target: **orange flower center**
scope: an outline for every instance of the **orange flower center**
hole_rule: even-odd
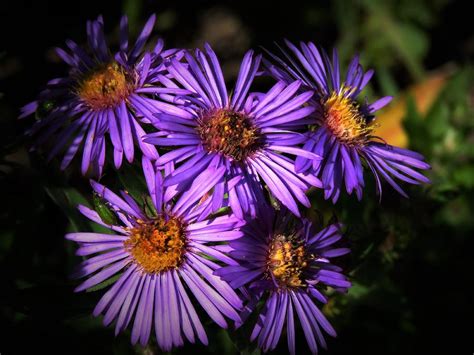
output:
[[[183,224],[177,218],[171,218],[166,220],[162,217],[158,217],[150,221],[143,221],[139,220],[137,226],[130,230],[130,238],[124,242],[124,246],[130,253],[136,262],[145,272],[150,274],[163,272],[181,265],[185,251],[186,242],[184,228]]]
[[[308,255],[301,240],[299,238],[292,236],[278,235],[270,242],[270,249],[267,261],[267,272],[272,274],[282,288],[290,288],[306,286],[302,275],[308,264],[312,256]]]
[[[133,89],[133,85],[130,77],[118,63],[113,62],[92,72],[81,81],[78,87],[77,94],[91,109],[98,110],[117,106],[119,103],[127,98]]]
[[[327,127],[342,143],[350,145],[362,145],[366,143],[375,127],[367,123],[366,117],[360,112],[358,104],[346,96],[350,89],[344,88],[337,92],[333,92],[330,97],[326,99],[324,103],[325,113],[325,123]]]
[[[216,109],[204,115],[201,119],[198,128],[198,132],[205,148],[210,152],[218,152],[237,161],[242,161],[257,150],[261,145],[261,137],[259,129],[254,125],[249,117],[244,114],[227,109]]]

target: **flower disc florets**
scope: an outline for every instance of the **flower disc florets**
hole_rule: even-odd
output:
[[[308,266],[309,262],[313,257],[306,252],[303,241],[298,236],[294,235],[287,236],[282,234],[278,234],[272,238],[269,248],[269,252],[267,260],[267,275],[274,278],[282,289],[306,286],[302,275],[304,271]]]
[[[180,220],[176,218],[171,218],[167,219],[162,216],[159,216],[153,220],[145,221],[139,220],[136,226],[130,230],[130,238],[124,242],[125,247],[130,253],[140,267],[148,274],[158,273],[179,267],[182,262],[185,251],[186,242],[184,226]]]
[[[129,73],[116,62],[112,62],[95,70],[80,81],[77,93],[80,99],[89,107],[94,110],[99,110],[114,107],[127,98],[133,90],[135,85],[131,74]]]
[[[365,145],[374,129],[374,126],[369,124],[367,119],[360,110],[359,105],[347,95],[349,89],[342,89],[338,92],[333,92],[327,99],[323,100],[323,104],[325,117],[325,125],[341,143],[352,146],[361,145]]]
[[[242,161],[256,151],[261,145],[261,135],[258,129],[253,123],[250,117],[240,112],[236,112],[229,109],[216,109],[204,114],[197,129],[204,146],[210,152],[219,152],[225,156],[237,161]]]

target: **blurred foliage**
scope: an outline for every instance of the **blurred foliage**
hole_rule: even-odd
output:
[[[422,116],[426,114],[440,94],[448,79],[452,73],[451,67],[445,67],[431,74],[424,80],[412,86],[405,92],[401,95],[396,96],[390,105],[382,110],[377,116],[375,131],[375,135],[381,138],[391,145],[402,147],[408,146],[408,138],[403,126],[403,121],[409,109],[416,109]]]
[[[391,70],[401,64],[413,80],[421,80],[425,73],[422,62],[428,51],[430,38],[427,31],[437,23],[441,11],[447,0],[430,1],[424,0],[415,2],[406,0],[402,1],[392,0],[387,1],[369,0],[363,0],[352,3],[350,7],[347,0],[335,0],[334,5],[334,17],[338,23],[338,28],[340,32],[338,47],[343,57],[347,58],[352,55],[356,47],[360,52],[362,62],[369,64],[376,69],[379,82],[385,94],[392,95],[398,92],[396,81],[391,74]]]
[[[449,325],[457,322],[460,311],[468,319],[473,313],[470,297],[464,286],[473,282],[473,275],[460,270],[472,270],[472,257],[467,250],[473,246],[474,224],[473,214],[474,210],[474,150],[472,144],[474,129],[473,83],[474,73],[472,66],[458,69],[448,82],[431,108],[424,116],[419,113],[413,99],[409,100],[405,127],[411,143],[411,148],[422,153],[433,166],[429,175],[433,185],[426,187],[409,187],[410,200],[405,200],[386,189],[381,205],[368,196],[357,207],[355,201],[345,201],[338,209],[338,213],[349,228],[348,235],[353,243],[352,276],[355,284],[348,295],[336,298],[328,311],[337,315],[344,340],[333,343],[334,351],[343,353],[362,340],[357,340],[361,327],[370,333],[370,340],[376,342],[369,349],[379,347],[389,353],[426,352],[426,344],[433,339],[452,339],[459,337],[460,343],[456,344],[440,341],[427,347],[437,353],[457,353],[449,351],[449,347],[457,348],[465,345],[470,330],[461,328],[452,329]]]
[[[385,185],[382,201],[378,202],[373,181],[369,178],[362,203],[344,196],[335,207],[323,199],[318,191],[311,192],[312,204],[320,211],[308,211],[314,220],[336,217],[346,225],[346,236],[353,253],[341,260],[354,285],[346,295],[335,294],[323,309],[339,333],[338,339],[328,339],[328,354],[471,353],[472,297],[467,290],[473,282],[474,188],[474,67],[467,59],[473,54],[474,40],[471,31],[464,31],[470,13],[459,2],[374,0],[320,2],[302,1],[287,3],[197,1],[186,4],[125,0],[120,8],[115,1],[85,2],[72,13],[70,3],[48,7],[46,3],[35,3],[25,17],[26,35],[5,38],[6,50],[0,54],[0,140],[2,144],[0,150],[0,277],[2,281],[0,296],[0,354],[25,353],[32,349],[51,353],[150,354],[158,351],[153,343],[145,348],[131,346],[127,332],[115,338],[112,330],[90,315],[106,284],[79,294],[72,293],[77,282],[69,280],[68,275],[81,259],[74,255],[74,245],[63,239],[67,231],[102,230],[81,216],[74,207],[78,203],[94,207],[106,219],[112,217],[100,198],[91,194],[88,182],[73,168],[61,174],[56,162],[46,163],[39,152],[27,152],[28,143],[22,133],[31,122],[16,120],[19,106],[31,100],[42,84],[61,73],[50,47],[61,44],[67,38],[84,39],[85,20],[102,12],[111,35],[109,41],[116,41],[118,19],[122,10],[130,16],[130,28],[136,31],[151,12],[158,12],[158,29],[170,45],[190,47],[210,41],[222,56],[226,73],[230,79],[236,74],[241,54],[250,46],[271,46],[273,41],[287,37],[293,40],[313,40],[328,48],[336,44],[346,64],[355,51],[360,53],[364,66],[376,68],[375,82],[366,90],[369,98],[387,94],[402,98],[395,111],[387,112],[379,121],[382,126],[396,122],[396,135],[406,134],[411,148],[424,154],[433,167],[429,174],[432,185],[407,187],[411,199],[404,199]],[[247,343],[249,328],[232,331],[220,330],[209,322],[206,326],[210,343],[209,347],[187,345],[175,353],[192,352],[258,354],[254,344]],[[123,188],[149,208],[139,166],[126,166],[119,172],[109,169],[102,182],[117,189]],[[16,27],[17,14],[2,15],[2,34]],[[440,71],[446,63],[454,64],[441,81],[432,82],[432,70]],[[25,2],[9,2],[10,11],[24,12]],[[297,352],[306,352],[305,336],[299,331]],[[284,336],[275,353],[287,353]]]

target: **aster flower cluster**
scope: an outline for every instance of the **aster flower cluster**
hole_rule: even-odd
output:
[[[344,189],[362,199],[365,169],[371,171],[380,195],[383,179],[405,197],[399,181],[414,184],[430,182],[420,171],[430,168],[419,153],[388,145],[373,135],[376,111],[388,104],[391,98],[385,97],[372,103],[361,102],[359,96],[373,75],[373,71],[364,72],[356,56],[342,79],[337,51],[330,57],[311,42],[297,46],[289,42],[278,52],[267,52],[265,57],[249,49],[243,58],[235,84],[229,89],[216,54],[207,43],[203,50],[165,49],[161,38],[152,44],[150,38],[156,18],[152,15],[133,45],[129,45],[126,16],[120,22],[119,50],[112,52],[106,44],[102,17],[87,23],[87,43],[84,47],[67,40],[68,51],[57,49],[57,54],[70,68],[67,77],[51,80],[35,101],[23,107],[21,118],[36,113],[39,118],[27,133],[34,135],[34,147],[47,147],[49,160],[64,152],[60,168],[68,167],[76,154],[82,152],[81,173],[96,179],[91,181],[93,191],[114,218],[107,218],[85,206],[77,207],[84,216],[107,229],[108,233],[77,232],[67,234],[66,238],[78,244],[77,255],[86,257],[73,273],[73,277],[86,279],[75,289],[81,292],[114,278],[111,286],[102,296],[93,312],[95,316],[102,315],[105,326],[114,323],[116,335],[130,327],[132,343],[148,344],[153,333],[159,347],[166,352],[187,342],[209,344],[202,318],[209,318],[222,328],[236,328],[251,322],[251,341],[255,341],[264,352],[274,349],[285,333],[290,353],[296,354],[296,330],[301,328],[312,354],[326,347],[325,335],[337,334],[319,307],[329,301],[327,291],[346,292],[352,285],[336,261],[350,250],[341,246],[343,225],[339,222],[320,227],[304,216],[304,208],[313,207],[307,195],[308,189],[317,189],[335,204]],[[118,194],[98,182],[110,160],[115,169],[121,169],[124,155],[128,163],[140,163],[148,190],[142,200],[137,200],[123,190]],[[274,84],[264,92],[256,92],[254,82],[260,74],[274,78]]]

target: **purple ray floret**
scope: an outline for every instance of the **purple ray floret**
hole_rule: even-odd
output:
[[[87,45],[83,47],[70,40],[66,42],[68,50],[57,48],[56,53],[69,67],[69,75],[65,77],[51,80],[40,94],[37,100],[23,107],[20,119],[36,112],[41,117],[28,132],[36,136],[35,147],[48,143],[50,147],[48,160],[64,151],[60,169],[66,169],[82,146],[82,159],[81,170],[83,174],[90,173],[98,177],[102,174],[106,155],[106,135],[108,134],[113,147],[113,158],[116,169],[121,166],[124,154],[129,163],[133,161],[135,154],[135,144],[150,159],[157,159],[158,155],[155,146],[143,142],[141,138],[145,133],[142,125],[149,122],[155,112],[159,111],[161,106],[168,104],[160,102],[159,97],[170,92],[182,93],[182,90],[170,88],[164,90],[160,84],[165,71],[164,60],[177,52],[176,50],[163,50],[163,42],[160,38],[150,51],[144,50],[156,21],[154,14],[146,23],[135,44],[129,46],[127,16],[122,17],[120,24],[120,48],[114,54],[109,50],[104,33],[104,24],[102,18],[87,23]]]
[[[373,70],[364,72],[356,55],[350,63],[345,78],[341,77],[338,55],[335,49],[331,59],[324,51],[319,50],[312,42],[306,43],[301,42],[299,48],[286,40],[287,49],[282,49],[282,57],[269,53],[271,61],[264,60],[268,72],[277,79],[288,83],[297,80],[303,81],[303,90],[313,89],[315,93],[311,101],[311,106],[315,108],[317,124],[311,128],[307,134],[308,139],[303,148],[323,157],[321,161],[310,160],[302,156],[296,157],[296,171],[306,173],[311,172],[321,179],[325,190],[324,194],[326,199],[330,199],[335,203],[338,199],[344,184],[348,194],[355,193],[360,201],[364,187],[364,165],[368,167],[375,177],[377,192],[380,196],[382,192],[381,177],[403,196],[408,197],[396,180],[412,184],[430,183],[429,179],[416,170],[427,170],[431,166],[425,162],[421,154],[381,142],[373,134],[374,128],[375,112],[391,102],[391,97],[384,97],[372,103],[360,102],[358,97],[373,75]]]
[[[224,267],[214,272],[234,288],[248,287],[249,291],[249,301],[242,315],[243,321],[253,312],[260,301],[264,300],[263,306],[257,310],[258,318],[251,335],[251,340],[257,340],[259,347],[265,352],[275,349],[285,326],[290,354],[295,354],[295,329],[298,319],[312,353],[317,353],[319,346],[326,347],[323,331],[332,336],[336,335],[335,331],[318,307],[317,302],[327,303],[327,298],[324,294],[325,287],[329,286],[343,293],[350,287],[350,283],[342,273],[342,269],[332,263],[331,259],[348,253],[350,249],[333,246],[342,238],[340,224],[332,224],[316,233],[312,224],[308,219],[298,219],[286,210],[274,211],[269,207],[265,213],[242,227],[243,237],[229,242],[230,250],[229,255],[239,263]]]
[[[301,92],[301,80],[290,83],[278,82],[266,93],[251,93],[251,87],[261,62],[261,56],[248,51],[243,59],[234,89],[229,94],[219,62],[213,50],[206,44],[205,51],[197,50],[193,54],[184,52],[185,64],[172,58],[167,65],[170,75],[178,86],[191,92],[191,95],[175,95],[176,106],[173,111],[158,113],[153,123],[159,132],[147,135],[145,141],[160,146],[168,146],[173,149],[156,160],[159,165],[173,164],[177,169],[163,182],[167,186],[175,186],[177,191],[185,189],[195,179],[201,176],[210,176],[210,169],[218,175],[211,194],[214,207],[220,207],[224,195],[228,195],[230,205],[237,216],[242,217],[248,214],[255,217],[259,204],[263,199],[263,184],[267,185],[269,192],[298,216],[298,201],[309,208],[310,203],[304,192],[311,186],[321,187],[321,181],[313,175],[295,171],[294,157],[304,157],[312,161],[318,161],[320,156],[300,148],[306,139],[302,131],[307,125],[315,121],[308,116],[316,109],[306,105],[313,93],[307,90]]]
[[[146,212],[130,195],[122,191],[119,195],[93,180],[92,186],[115,216],[116,222],[104,221],[97,212],[84,206],[78,207],[86,217],[108,229],[110,234],[81,232],[67,234],[66,238],[78,243],[77,255],[88,257],[72,275],[77,278],[86,278],[75,290],[86,290],[114,277],[118,277],[99,301],[93,312],[95,316],[103,314],[104,325],[108,325],[115,321],[116,334],[130,326],[132,343],[148,344],[150,333],[154,330],[158,344],[164,352],[182,345],[186,339],[193,344],[197,340],[207,345],[208,340],[196,308],[197,304],[216,323],[223,328],[227,327],[226,317],[235,322],[241,321],[238,311],[242,308],[242,301],[230,286],[213,273],[223,263],[231,265],[237,264],[219,249],[222,242],[239,238],[243,235],[238,229],[243,223],[232,215],[197,219],[208,207],[210,200],[198,203],[202,196],[194,193],[192,189],[172,202],[166,201],[167,189],[163,185],[162,172],[154,169],[150,159],[143,157],[143,167],[149,192],[149,198],[154,210]]]

